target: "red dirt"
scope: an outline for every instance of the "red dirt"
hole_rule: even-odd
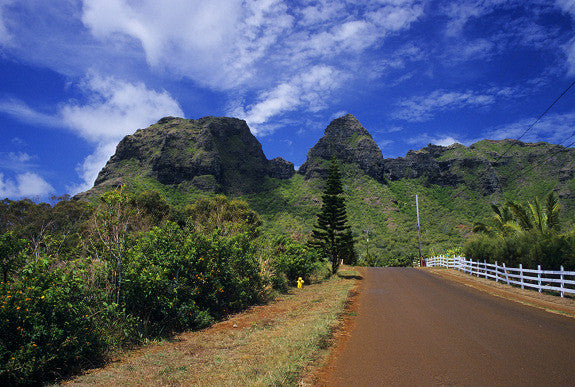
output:
[[[435,275],[426,270],[394,268],[372,268],[364,270],[357,309],[359,315],[347,325],[349,338],[338,343],[327,366],[316,373],[315,385],[419,385],[442,384],[475,385],[575,385],[575,319],[509,300],[509,294],[496,297],[478,289],[486,284],[469,285],[476,280],[461,278],[456,281],[444,279],[445,273]],[[556,306],[544,309],[558,310]],[[529,304],[537,304],[530,299]]]

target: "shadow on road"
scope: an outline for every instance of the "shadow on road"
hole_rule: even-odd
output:
[[[361,280],[364,278],[360,275],[350,274],[345,274],[337,273],[338,277],[345,279],[352,279]]]

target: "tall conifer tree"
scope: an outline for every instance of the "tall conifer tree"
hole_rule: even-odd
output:
[[[352,264],[356,262],[356,256],[353,244],[354,243],[350,227],[347,222],[347,216],[345,204],[345,199],[341,196],[343,192],[341,177],[337,160],[333,158],[330,165],[328,176],[322,197],[323,203],[320,212],[317,217],[317,223],[314,228],[312,235],[314,239],[314,243],[321,251],[323,255],[331,261],[332,265],[332,271],[335,275],[338,269],[340,261],[343,259],[345,263]]]

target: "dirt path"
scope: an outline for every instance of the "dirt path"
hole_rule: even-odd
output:
[[[322,385],[515,385],[575,385],[575,319],[497,297],[461,283],[447,280],[423,270],[404,268],[373,268],[365,270],[357,316],[349,339],[331,362],[318,383]]]

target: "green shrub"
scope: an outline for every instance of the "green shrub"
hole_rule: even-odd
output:
[[[298,278],[302,277],[306,283],[311,282],[311,276],[320,269],[322,261],[318,252],[303,242],[294,240],[284,236],[278,236],[274,241],[275,250],[272,262],[274,269],[274,285],[280,290],[286,290],[282,288],[287,284],[294,286]]]
[[[464,246],[464,253],[467,258],[482,261],[505,263],[509,266],[516,267],[520,264],[525,268],[537,268],[538,265],[547,270],[558,270],[562,264],[567,271],[575,268],[575,237],[571,235],[564,235],[542,234],[535,231],[528,231],[504,237],[496,237],[480,234],[469,240]]]
[[[241,234],[230,237],[221,237],[216,230],[210,237],[180,227],[174,223],[169,222],[164,226],[155,228],[141,237],[126,256],[123,289],[123,299],[129,312],[141,318],[144,323],[146,334],[157,335],[168,334],[175,330],[203,328],[225,314],[240,310],[258,301],[258,296],[262,289],[262,282],[259,276],[259,269],[252,244],[246,235]]]
[[[9,384],[32,383],[59,376],[81,367],[99,362],[102,358],[105,348],[105,342],[97,332],[94,311],[86,301],[87,297],[84,278],[77,274],[84,270],[81,266],[72,271],[67,271],[63,265],[58,266],[51,259],[41,258],[36,262],[31,260],[22,271],[22,276],[18,281],[2,283],[0,289],[0,295],[3,299],[0,311],[0,382]]]

